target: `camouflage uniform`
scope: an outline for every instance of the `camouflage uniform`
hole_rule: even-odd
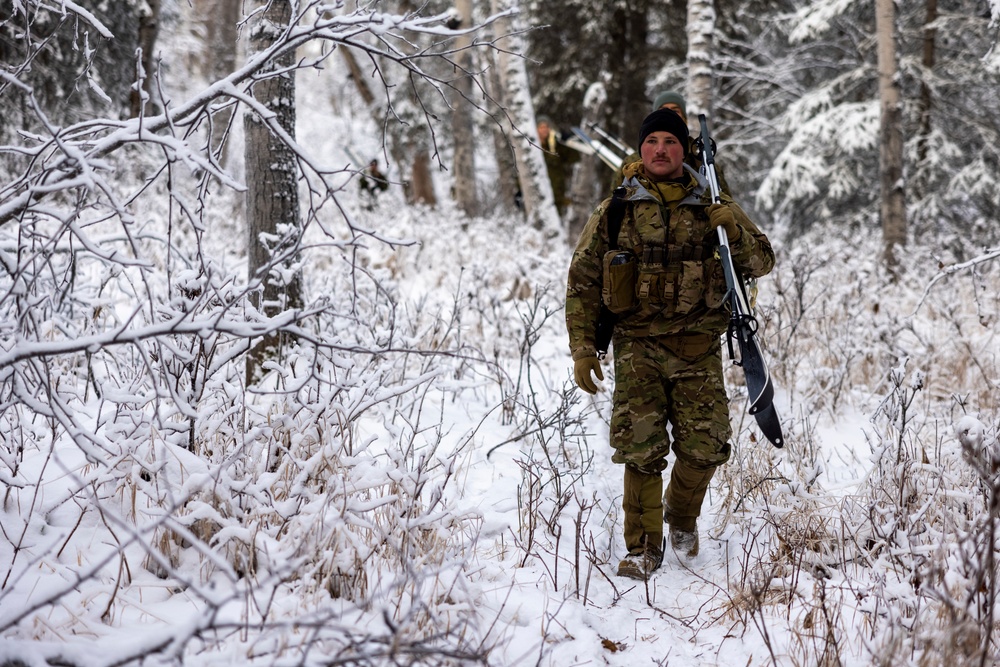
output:
[[[613,339],[616,384],[611,429],[612,460],[626,465],[626,486],[624,498],[626,546],[632,554],[650,541],[662,541],[663,520],[683,530],[693,530],[713,470],[729,460],[731,431],[722,368],[720,336],[726,331],[729,315],[725,302],[726,288],[721,262],[717,259],[717,233],[706,212],[711,200],[703,180],[687,169],[681,182],[652,183],[645,177],[641,161],[625,166],[626,208],[617,245],[636,257],[635,304],[618,318]],[[585,227],[572,258],[567,285],[566,319],[573,359],[596,356],[595,333],[604,284],[604,255],[610,250],[607,227],[608,198],[598,206]],[[759,277],[771,271],[775,258],[768,240],[733,200],[723,193],[723,202],[731,208],[742,233],[730,246],[734,265],[747,277]],[[664,510],[660,496],[669,450],[677,456]]]

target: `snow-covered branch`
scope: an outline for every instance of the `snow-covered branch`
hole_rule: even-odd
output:
[[[949,276],[972,269],[977,266],[986,262],[1000,258],[1000,247],[988,250],[982,254],[969,260],[951,265],[943,268],[928,281],[924,288],[923,293],[917,302],[912,313],[908,316],[911,318],[917,314],[926,301],[927,297],[937,283]]]

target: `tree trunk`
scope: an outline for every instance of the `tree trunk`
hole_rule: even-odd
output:
[[[211,82],[227,75],[234,71],[237,63],[239,28],[242,0],[196,0],[194,7],[195,14],[202,17],[204,43],[203,58],[203,72]]]
[[[138,44],[141,50],[141,64],[145,77],[142,82],[141,91],[133,88],[130,93],[130,109],[131,117],[135,118],[141,114],[156,113],[157,104],[153,102],[155,65],[155,46],[159,28],[160,9],[161,5],[160,0],[147,0],[145,4],[140,7],[139,16],[139,23]]]
[[[569,206],[566,212],[565,219],[569,243],[575,244],[596,205],[609,194],[610,179],[601,177],[606,174],[602,162],[594,155],[582,155],[572,187]],[[602,116],[606,101],[606,93],[600,84],[594,84],[585,96],[581,126],[585,128]]]
[[[653,8],[648,0],[630,0],[629,2],[615,3],[610,13],[609,32],[611,75],[606,81],[607,99],[604,128],[611,133],[630,142],[634,141],[642,121],[651,110],[646,91],[646,83],[649,78],[651,63],[648,53],[649,16]]]
[[[493,141],[498,173],[499,203],[498,210],[502,212],[509,212],[514,210],[516,206],[519,187],[517,169],[512,147],[502,125],[493,123],[492,130]],[[488,51],[485,55],[489,60],[489,66],[486,71],[486,86],[490,97],[495,107],[491,108],[491,112],[500,120],[505,106],[503,90],[499,74],[499,68],[493,51]]]
[[[712,0],[688,0],[687,27],[688,48],[687,53],[688,75],[686,86],[687,115],[691,122],[696,121],[699,114],[711,115],[713,107],[713,65],[712,61],[713,37],[716,16]]]
[[[338,48],[349,69],[350,77],[354,82],[364,104],[370,108],[373,108],[375,103],[375,97],[352,51],[345,45],[339,45]]]
[[[511,125],[507,128],[514,151],[525,214],[529,223],[538,229],[546,229],[553,235],[561,234],[560,223],[541,148],[533,144],[536,124],[534,109],[530,94],[530,87],[523,57],[524,47],[520,14],[514,13],[507,22],[509,33],[498,40],[500,44],[499,63],[501,82]],[[493,13],[497,14],[511,9],[518,10],[519,0],[492,0]]]
[[[251,283],[260,281],[263,295],[257,305],[264,314],[270,317],[302,305],[301,275],[296,267],[301,233],[298,191],[298,172],[295,154],[258,116],[248,112],[244,118],[245,140],[248,275]],[[275,114],[277,124],[294,138],[296,117],[294,75],[269,76],[253,86],[253,96]],[[271,0],[266,9],[249,24],[249,51],[256,54],[271,44],[276,32],[284,31],[292,17],[290,0]],[[249,383],[257,379],[264,360],[275,357],[282,341],[278,336],[267,336],[254,348],[248,360],[247,375]],[[269,65],[265,71],[292,66],[295,61],[295,52],[289,52]]]
[[[425,147],[419,146],[412,151],[411,176],[408,191],[409,200],[414,203],[421,203],[432,207],[437,205],[436,196],[433,185],[433,179],[430,167],[431,163],[430,155]]]
[[[876,0],[876,25],[878,81],[881,106],[880,136],[880,210],[884,248],[884,259],[891,272],[899,264],[895,248],[904,246],[906,239],[906,227],[903,170],[903,150],[901,98],[897,74],[894,0]]]
[[[195,4],[196,15],[204,17],[204,33],[203,70],[209,81],[215,81],[224,77],[235,71],[237,65],[239,40],[238,28],[241,17],[242,0],[199,0]],[[228,143],[226,139],[235,108],[230,106],[215,113],[212,119],[212,152],[217,153],[220,163],[226,164]]]
[[[479,214],[479,198],[476,191],[475,139],[471,105],[469,101],[473,93],[471,35],[464,35],[456,39],[455,46],[458,50],[454,56],[456,78],[454,82],[455,89],[452,96],[452,128],[454,141],[453,196],[459,207],[466,215],[471,217]],[[456,0],[455,7],[461,19],[461,28],[466,29],[472,27],[472,0]]]
[[[921,83],[919,107],[920,111],[920,130],[918,148],[918,162],[922,163],[926,159],[928,151],[928,143],[931,130],[931,122],[932,94],[926,79],[934,69],[936,57],[936,29],[933,25],[938,15],[938,5],[937,0],[926,0],[926,16],[923,37],[922,62],[924,73],[924,78]]]

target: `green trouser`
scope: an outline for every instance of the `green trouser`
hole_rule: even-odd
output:
[[[663,535],[663,481],[660,473],[646,473],[631,465],[625,465],[624,488],[622,505],[624,512],[624,535],[625,545],[629,553],[643,552],[647,543],[658,549],[662,547]]]
[[[682,531],[691,532],[696,531],[696,525],[707,490],[716,468],[712,467],[697,469],[678,457],[674,463],[664,499],[664,520],[672,527]]]

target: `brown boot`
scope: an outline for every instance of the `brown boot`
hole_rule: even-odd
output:
[[[658,543],[648,538],[644,548],[628,555],[619,564],[617,575],[643,581],[647,580],[652,573],[661,566],[663,558],[663,542],[661,536]]]
[[[696,557],[699,552],[699,540],[697,528],[693,531],[685,531],[671,527],[669,532],[671,548],[680,556],[689,559]]]

